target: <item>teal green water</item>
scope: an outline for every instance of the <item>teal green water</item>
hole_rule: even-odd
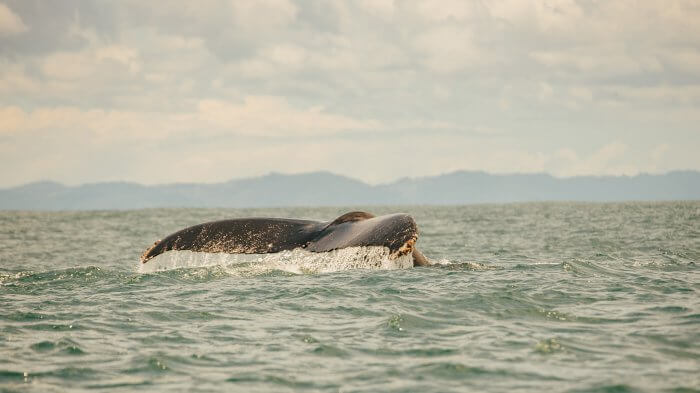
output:
[[[149,274],[138,273],[138,257],[153,241],[185,226],[216,219],[247,216],[276,216],[328,220],[349,209],[334,208],[229,210],[193,209],[88,212],[0,212],[0,391],[259,391],[403,391],[688,392],[700,390],[700,202],[667,203],[575,204],[550,203],[448,207],[391,207],[367,209],[377,214],[401,211],[414,215],[421,231],[418,247],[439,266],[387,271],[357,269],[323,274],[293,274],[282,271],[242,271],[233,266],[179,269]]]

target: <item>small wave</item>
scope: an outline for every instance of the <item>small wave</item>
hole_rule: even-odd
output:
[[[7,287],[18,286],[45,285],[47,283],[65,283],[71,285],[83,286],[85,283],[97,281],[107,278],[111,273],[95,266],[87,266],[85,267],[79,267],[59,269],[36,272],[31,270],[11,273],[0,273],[0,286],[5,286]]]
[[[471,270],[475,271],[492,270],[498,270],[503,268],[499,266],[486,264],[477,262],[472,262],[452,261],[443,258],[435,261],[431,259],[431,266],[433,266],[450,270]]]
[[[410,254],[394,259],[389,258],[390,250],[385,247],[349,247],[347,248],[319,253],[298,249],[269,254],[237,254],[193,252],[185,250],[179,251],[168,251],[139,266],[138,271],[142,273],[150,273],[185,268],[197,268],[217,266],[225,266],[233,275],[237,272],[246,275],[257,275],[264,274],[274,271],[282,271],[297,274],[305,274],[324,273],[356,269],[375,269],[384,270],[405,269],[413,266],[413,260]]]

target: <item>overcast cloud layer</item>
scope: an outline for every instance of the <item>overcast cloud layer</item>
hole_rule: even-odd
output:
[[[700,169],[700,3],[695,0],[537,0],[423,1],[383,0],[333,1],[250,0],[150,1],[0,0],[0,187],[47,179],[71,184],[124,179],[148,184],[186,181],[213,182],[267,173],[327,170],[373,182],[466,169],[494,172],[547,172],[557,176],[656,173],[677,169]]]

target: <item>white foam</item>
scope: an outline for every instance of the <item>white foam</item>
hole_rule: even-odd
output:
[[[413,266],[413,259],[410,253],[395,259],[389,259],[390,250],[385,247],[349,247],[347,248],[319,253],[298,249],[268,254],[236,254],[193,252],[185,250],[173,251],[168,251],[153,258],[144,264],[139,263],[139,272],[148,273],[183,268],[192,268],[214,266],[239,267],[248,270],[252,268],[261,273],[268,271],[277,270],[300,274],[333,272],[354,269],[378,269],[382,270],[405,269]]]

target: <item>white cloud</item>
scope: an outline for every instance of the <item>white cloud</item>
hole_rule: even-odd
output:
[[[344,116],[326,113],[322,107],[315,107],[300,109],[292,107],[285,98],[258,96],[246,98],[243,103],[238,104],[216,100],[202,100],[198,106],[198,116],[205,124],[230,130],[235,133],[255,135],[298,136],[323,134],[354,130],[368,130],[379,131],[382,127],[378,122],[358,120]]]
[[[400,174],[425,175],[463,168],[502,172],[545,171],[559,175],[628,173],[679,168],[699,169],[700,75],[700,9],[690,0],[645,1],[487,0],[481,2],[406,0],[360,0],[352,3],[279,0],[205,0],[195,3],[174,0],[172,8],[135,0],[102,4],[105,11],[95,15],[84,3],[76,3],[76,12],[43,14],[19,3],[14,11],[0,4],[0,131],[3,141],[0,151],[4,167],[35,168],[26,180],[51,177],[51,164],[29,163],[18,151],[32,149],[36,157],[74,156],[69,172],[88,165],[94,172],[79,172],[93,180],[119,176],[144,181],[138,166],[155,170],[165,159],[184,166],[168,179],[188,181],[187,175],[213,180],[285,169],[292,171],[327,169],[374,181],[394,179]],[[126,173],[108,158],[122,155],[121,149],[134,160],[133,169]],[[362,150],[362,162],[342,163],[333,156],[348,150]],[[260,157],[288,152],[305,156],[291,164]],[[99,154],[75,152],[85,138]],[[219,161],[223,166],[247,165],[238,172],[217,171]],[[19,173],[0,175],[2,186]],[[236,160],[227,157],[230,150],[238,151]],[[165,145],[180,154],[161,152]]]
[[[20,34],[25,32],[29,30],[29,29],[18,15],[16,14],[4,4],[0,3],[0,36],[6,35],[7,36]]]
[[[87,133],[91,135],[113,140],[135,137],[153,137],[159,134],[162,138],[174,127],[180,129],[183,116],[174,114],[166,118],[160,117],[153,113],[95,109],[85,110],[75,107],[46,107],[28,111],[15,106],[0,108],[0,116],[3,120],[0,133],[11,133],[16,135],[30,132],[39,131],[50,133],[62,133],[67,137],[75,133]]]
[[[415,13],[426,19],[438,22],[453,20],[451,21],[463,21],[474,16],[474,9],[475,5],[471,2],[458,0],[443,0],[439,1],[423,0],[418,0],[413,3],[413,9]]]
[[[92,48],[78,52],[57,52],[46,57],[42,62],[42,72],[48,77],[63,80],[85,80],[97,74],[107,80],[126,74],[139,72],[141,68],[138,54],[134,49],[119,45],[112,45]]]
[[[589,102],[593,100],[593,93],[590,88],[584,87],[573,87],[569,89],[569,94],[573,97],[578,100],[584,101],[588,101]]]
[[[184,112],[171,113],[118,110],[82,109],[75,107],[58,107],[40,108],[27,112],[16,106],[0,107],[0,118],[4,119],[0,127],[0,133],[18,133],[41,130],[48,132],[60,131],[65,132],[83,131],[110,139],[164,139],[179,133],[194,132],[201,136],[228,133],[236,135],[265,136],[304,136],[330,134],[349,131],[381,131],[384,127],[381,123],[371,120],[360,120],[327,112],[321,107],[296,108],[289,104],[285,98],[270,96],[249,96],[239,103],[213,99],[200,100],[196,107]]]
[[[531,26],[542,32],[547,32],[572,30],[579,22],[583,16],[583,9],[573,0],[535,0],[531,1],[509,0],[495,0],[490,2],[489,1],[487,6],[494,17],[515,25],[520,28],[527,28]]]
[[[237,27],[241,27],[247,30],[254,31],[266,31],[284,28],[294,21],[298,12],[297,7],[294,3],[288,0],[231,0],[233,16],[233,21]]]
[[[558,150],[545,160],[544,168],[559,176],[604,175],[634,175],[640,172],[641,168],[646,169],[646,166],[632,165],[630,161],[625,158],[628,151],[628,146],[619,142],[610,142],[596,150],[587,156],[581,157],[572,148],[563,148]]]
[[[302,66],[306,55],[305,53],[305,49],[296,45],[285,44],[281,45],[275,45],[265,49],[265,57],[278,64],[295,69],[296,69]]]
[[[424,62],[429,70],[440,73],[449,73],[459,71],[482,60],[482,56],[473,42],[472,33],[465,27],[454,27],[446,26],[432,29],[418,35],[415,40],[415,47],[417,48],[420,61]]]
[[[659,170],[659,167],[663,165],[665,157],[671,149],[670,145],[666,143],[662,143],[653,148],[650,154],[651,168],[652,170],[657,171]]]
[[[359,0],[358,2],[359,6],[370,13],[370,14],[387,18],[392,16],[394,12],[394,0]]]
[[[671,50],[664,51],[662,57],[665,62],[679,70],[696,76],[700,76],[700,49],[687,47],[685,48],[675,48]]]
[[[0,119],[3,119],[0,123],[0,135],[7,133],[19,132],[23,131],[26,121],[26,116],[25,112],[21,109],[15,106],[10,106],[8,107],[0,108]]]
[[[540,82],[538,88],[538,97],[540,101],[544,101],[552,97],[554,93],[553,87],[548,83],[546,82]]]
[[[95,56],[96,60],[101,62],[108,61],[113,61],[119,63],[127,68],[131,72],[138,72],[141,68],[138,54],[136,50],[122,45],[110,45],[95,49]]]
[[[20,64],[5,62],[0,61],[0,94],[9,97],[16,95],[37,94],[40,90],[40,82],[28,74],[24,65]]]
[[[600,89],[608,94],[628,102],[666,103],[671,104],[680,104],[692,106],[700,105],[700,80],[698,84],[692,85],[673,86],[669,85],[641,86],[606,86]]]
[[[599,76],[622,75],[639,74],[662,71],[663,67],[660,61],[660,56],[654,53],[646,53],[638,55],[630,54],[626,46],[622,44],[604,44],[592,46],[582,46],[572,49],[566,49],[555,51],[537,51],[530,53],[531,57],[542,65],[551,68],[557,68],[585,76]]]
[[[92,75],[96,67],[96,60],[90,53],[57,53],[46,57],[43,61],[42,70],[45,75],[52,78],[63,79],[80,79]]]

